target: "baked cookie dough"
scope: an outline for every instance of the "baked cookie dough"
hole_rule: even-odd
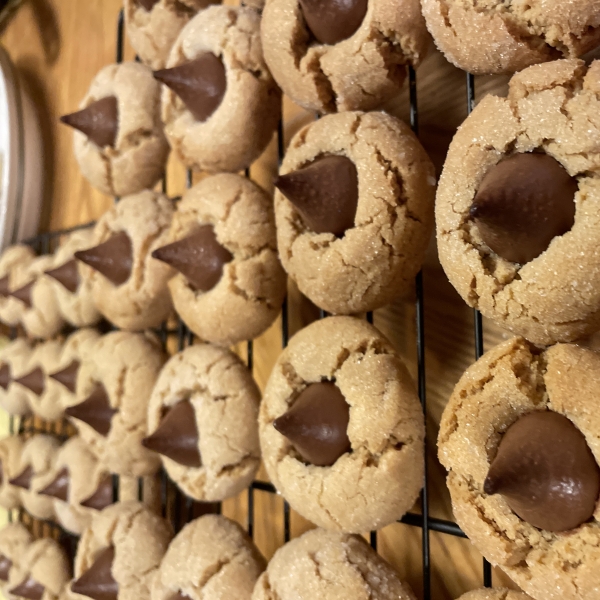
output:
[[[263,461],[271,481],[295,510],[314,523],[327,529],[358,533],[381,528],[399,519],[414,503],[422,486],[424,425],[422,413],[413,381],[402,361],[382,334],[367,322],[350,317],[330,317],[313,323],[295,335],[279,358],[267,383],[259,413],[259,430]]]
[[[22,560],[25,553],[32,541],[31,533],[20,523],[7,523],[0,531],[0,588],[5,598],[9,598],[8,591],[11,587],[9,582],[10,580],[11,571],[18,568],[18,565]]]
[[[305,296],[322,309],[335,313],[356,313],[381,307],[409,288],[421,266],[433,227],[433,208],[435,185],[434,167],[417,139],[406,124],[385,113],[349,112],[325,117],[301,129],[290,142],[276,184],[275,203],[278,249],[283,266]]]
[[[22,304],[15,298],[10,296],[10,292],[16,290],[15,283],[19,278],[17,273],[26,270],[31,261],[35,258],[35,254],[33,250],[30,246],[23,244],[18,244],[6,248],[0,257],[0,322],[10,326],[14,326],[18,325],[22,311]]]
[[[52,498],[41,495],[40,491],[46,487],[53,479],[53,467],[57,452],[60,446],[58,440],[50,435],[36,434],[24,443],[15,477],[10,480],[11,484],[20,488],[20,498],[22,506],[29,514],[38,519],[52,519],[55,513]]]
[[[245,531],[236,523],[220,515],[206,515],[187,524],[171,543],[163,559],[151,590],[151,600],[170,600],[175,597],[185,596],[193,600],[202,600],[206,598],[234,598],[238,600],[250,600],[254,586],[260,574],[265,570],[266,562]]]
[[[596,3],[588,0],[575,0],[565,3],[560,0],[521,2],[504,2],[496,0],[487,0],[483,3],[476,0],[420,0],[428,28],[438,47],[455,66],[475,74],[508,73],[519,71],[533,64],[564,58],[577,58],[600,44],[600,12]]]
[[[391,566],[373,551],[363,538],[343,533],[326,531],[322,529],[314,529],[286,544],[277,551],[256,584],[251,600],[326,600],[348,598],[355,600],[415,600],[414,596],[408,585],[402,582]]]
[[[220,174],[205,179],[186,192],[177,207],[171,227],[169,238],[170,244],[154,251],[153,256],[173,266],[179,273],[168,282],[175,309],[191,330],[203,340],[226,346],[257,337],[271,325],[279,313],[286,291],[286,276],[278,260],[272,201],[262,189],[244,177],[232,174]]]
[[[76,129],[74,136],[75,155],[83,174],[93,186],[108,195],[125,196],[153,187],[163,175],[169,151],[160,116],[160,86],[154,79],[149,68],[137,62],[126,62],[106,66],[95,76],[85,97],[80,105],[80,111],[61,118],[62,122]]]
[[[166,243],[173,212],[173,203],[161,193],[147,190],[121,200],[102,216],[95,227],[96,246],[74,253],[77,259],[91,267],[82,269],[82,275],[91,287],[94,301],[99,311],[118,328],[136,331],[157,326],[170,315],[172,307],[167,281],[172,275],[172,268],[151,258],[152,251]]]
[[[23,446],[23,441],[21,437],[16,435],[11,435],[0,440],[0,506],[5,509],[10,510],[20,507],[20,488],[14,486],[10,484],[10,480],[20,474],[20,462]]]
[[[277,126],[281,111],[281,95],[263,59],[260,35],[260,14],[250,7],[212,6],[200,12],[184,27],[171,50],[166,70],[155,72],[155,77],[165,84],[162,97],[162,116],[167,137],[174,153],[188,168],[213,172],[225,171],[236,172],[244,169],[259,157],[270,141]]]
[[[171,478],[185,494],[199,501],[220,501],[237,494],[250,484],[260,464],[260,455],[257,426],[257,420],[260,392],[249,371],[236,355],[228,350],[207,344],[198,344],[187,348],[170,359],[161,371],[151,396],[148,409],[148,436],[143,442],[146,447],[160,453],[164,467]]]
[[[125,476],[139,477],[155,473],[161,465],[158,456],[142,446],[141,441],[147,434],[147,415],[149,399],[159,372],[165,361],[165,357],[157,341],[152,336],[126,332],[114,332],[101,337],[90,352],[90,360],[85,361],[80,367],[77,399],[65,399],[73,403],[64,412],[72,418],[82,438],[88,443],[100,460],[113,473]]]
[[[518,337],[507,341],[486,354],[466,372],[457,385],[442,417],[438,441],[439,459],[449,472],[447,481],[457,522],[482,554],[493,564],[501,567],[526,593],[539,600],[571,600],[595,597],[600,586],[600,574],[597,567],[600,556],[600,513],[597,503],[600,476],[597,462],[600,458],[600,420],[597,415],[595,396],[600,382],[600,355],[579,346],[560,344],[543,351]],[[559,423],[558,434],[555,428],[550,421]]]
[[[85,530],[80,540],[75,561],[75,579],[69,587],[75,598],[89,597],[97,598],[99,593],[103,598],[128,598],[149,599],[151,586],[173,534],[170,525],[163,519],[138,502],[120,502],[103,510],[95,516],[89,528]]]
[[[598,256],[600,237],[600,168],[594,158],[600,133],[597,115],[600,110],[600,61],[596,61],[588,68],[581,60],[565,60],[528,68],[512,78],[507,99],[487,95],[461,127],[452,142],[440,181],[436,202],[437,236],[439,257],[449,279],[465,301],[502,326],[540,345],[574,340],[600,328],[600,263]],[[545,161],[546,165],[527,169],[526,161]]]
[[[458,600],[531,600],[531,598],[526,594],[506,589],[482,589],[469,592],[461,596]]]
[[[268,0],[264,9],[261,28],[265,59],[277,82],[288,96],[298,104],[309,110],[324,112],[374,109],[387,100],[397,95],[405,79],[407,65],[418,66],[426,54],[429,38],[418,0],[360,0],[322,3],[306,0]]]
[[[74,257],[74,252],[92,247],[96,242],[94,229],[88,228],[71,233],[55,253],[52,269],[46,271],[46,275],[50,277],[58,303],[59,309],[64,320],[74,327],[84,327],[96,324],[102,318],[93,300],[90,282],[82,277],[81,272],[83,268]]]
[[[34,348],[31,342],[24,338],[17,338],[0,350],[0,406],[10,414],[17,416],[27,416],[31,411],[31,406],[29,402],[29,390],[14,382],[29,372],[29,365]]]

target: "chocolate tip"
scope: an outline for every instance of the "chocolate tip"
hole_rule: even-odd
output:
[[[493,495],[498,493],[500,487],[499,482],[488,474],[483,485],[485,494],[489,495]]]

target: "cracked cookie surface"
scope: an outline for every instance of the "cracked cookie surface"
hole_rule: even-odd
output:
[[[475,74],[516,72],[534,64],[562,58],[577,58],[600,44],[600,2],[596,0],[536,0],[530,1],[488,0],[421,0],[424,15],[429,29],[438,47],[450,62],[460,68]]]
[[[597,149],[600,142],[600,98],[600,61],[596,61],[588,68],[579,60],[564,60],[531,67],[512,77],[508,98],[486,96],[463,124],[452,142],[440,181],[436,202],[437,237],[440,260],[449,279],[465,301],[499,324],[537,344],[572,341],[600,328],[600,169]],[[545,252],[522,266],[500,258],[485,245],[469,213],[478,187],[486,173],[507,155],[541,150],[556,159],[577,182],[575,222],[570,231],[554,238]]]
[[[268,0],[264,9],[261,28],[265,59],[276,80],[286,94],[303,107],[320,113],[354,110],[372,110],[398,93],[405,79],[407,65],[418,66],[426,54],[429,38],[418,0],[369,0],[366,14],[359,28],[351,37],[333,45],[322,44],[315,41],[306,24],[298,0]]]
[[[208,52],[222,59],[225,68],[227,84],[222,101],[206,121],[197,121],[177,95],[165,86],[162,93],[162,116],[167,137],[176,156],[189,168],[196,170],[237,172],[246,168],[262,153],[271,139],[279,120],[281,108],[281,94],[263,59],[260,35],[260,14],[251,7],[212,6],[202,11],[186,25],[172,48],[166,67],[171,68],[193,60]]]
[[[29,245],[23,244],[9,246],[0,257],[0,279],[7,277],[7,291],[13,291],[20,287],[15,284],[19,281],[18,273],[24,271],[35,257],[35,253]],[[22,303],[14,297],[5,295],[0,295],[0,321],[5,324],[11,326],[15,326],[19,323],[22,312]]]
[[[399,518],[412,507],[422,486],[424,425],[422,413],[413,382],[403,362],[380,332],[367,322],[350,317],[331,317],[316,322],[296,334],[279,357],[267,384],[259,412],[259,430],[263,460],[271,481],[296,511],[317,525],[333,530],[363,532],[383,527]],[[319,467],[300,460],[289,440],[274,428],[273,421],[286,412],[301,391],[309,384],[333,380],[350,406],[347,434],[351,444],[351,450],[341,455],[331,467]]]
[[[182,239],[202,225],[213,225],[218,242],[232,254],[232,260],[224,265],[222,277],[213,288],[206,292],[193,290],[184,275],[178,273],[169,283],[175,309],[191,330],[203,340],[226,346],[257,337],[271,325],[279,313],[286,293],[286,277],[278,258],[272,200],[261,188],[245,178],[231,174],[219,174],[204,180],[186,192],[176,209],[169,236],[170,243]]]
[[[600,461],[600,421],[596,408],[595,397],[600,381],[600,356],[594,352],[574,345],[560,344],[543,351],[536,348],[522,338],[513,338],[487,353],[465,373],[457,385],[442,417],[438,441],[439,459],[449,472],[447,482],[451,495],[456,520],[473,543],[492,564],[500,566],[526,593],[539,600],[577,600],[596,597],[600,582],[597,566],[600,556],[600,512],[597,507],[593,518],[575,529],[562,533],[554,533],[534,527],[517,516],[501,495],[485,495],[483,486],[503,433],[521,416],[533,410],[551,410],[567,417],[583,434],[596,460]]]
[[[461,596],[458,600],[531,600],[530,596],[526,595],[526,594],[506,589],[482,589],[469,592]]]
[[[186,525],[171,543],[163,560],[152,588],[151,600],[169,600],[177,594],[183,594],[193,600],[203,600],[207,598],[234,598],[238,600],[250,600],[256,580],[266,567],[266,561],[243,529],[236,523],[222,516],[216,515],[206,515]]]
[[[277,551],[256,584],[251,600],[345,600],[351,598],[355,600],[414,600],[414,596],[408,585],[402,582],[392,567],[372,550],[365,540],[357,536],[314,529],[289,542]]]
[[[274,192],[278,247],[283,266],[303,294],[319,307],[329,312],[345,314],[371,310],[383,306],[412,286],[413,280],[420,268],[433,227],[433,207],[435,187],[434,168],[422,146],[406,124],[384,113],[349,112],[325,117],[300,130],[290,142],[280,172],[281,176],[294,171],[323,155],[344,155],[355,164],[358,176],[358,204],[353,226],[340,239],[331,233],[316,233],[307,227],[290,201],[279,191]]]

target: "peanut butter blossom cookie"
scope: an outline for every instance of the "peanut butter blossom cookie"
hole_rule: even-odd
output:
[[[20,523],[8,523],[0,531],[0,586],[5,598],[11,598],[8,593],[11,587],[10,583],[11,571],[18,569],[18,565],[22,560],[25,553],[32,541],[31,533]],[[13,576],[13,581],[17,578]]]
[[[447,481],[457,521],[473,543],[492,564],[500,566],[526,593],[539,600],[572,600],[594,597],[600,586],[600,576],[597,567],[600,556],[600,530],[598,504],[600,489],[600,423],[595,406],[596,391],[600,383],[600,355],[576,345],[560,344],[541,351],[522,338],[513,338],[484,355],[459,381],[442,417],[438,442],[440,460],[449,472]]]
[[[451,282],[466,302],[503,326],[537,344],[545,345],[560,341],[571,341],[600,328],[600,260],[598,256],[600,241],[600,169],[594,157],[600,126],[596,126],[596,116],[600,108],[600,61],[595,61],[588,69],[582,61],[564,60],[528,68],[512,78],[508,98],[487,95],[460,128],[451,145],[439,186],[436,200],[437,236],[440,260]]]
[[[263,59],[260,37],[260,14],[255,10],[247,7],[213,6],[202,11],[185,26],[171,50],[166,69],[154,72],[154,77],[165,85],[162,98],[162,115],[168,140],[175,154],[189,168],[197,170],[237,172],[249,166],[263,151],[271,139],[280,117],[281,94]]]
[[[160,86],[154,79],[149,68],[139,63],[125,62],[104,67],[95,77],[86,96],[81,103],[79,111],[62,117],[61,121],[75,129],[74,143],[75,155],[83,174],[93,186],[106,194],[119,196],[132,194],[151,187],[162,177],[168,153],[168,145],[164,136],[160,113]]]
[[[0,406],[10,414],[18,416],[26,416],[31,413],[31,405],[29,401],[30,390],[20,385],[18,380],[30,372],[29,366],[34,349],[33,343],[24,338],[17,338],[0,350]]]
[[[432,230],[435,181],[433,165],[417,139],[406,124],[384,113],[349,112],[325,117],[300,130],[290,142],[276,183],[275,206],[278,247],[283,266],[303,294],[319,307],[329,312],[345,314],[371,310],[382,306],[409,289],[422,263]]]
[[[18,273],[26,269],[30,262],[35,258],[35,254],[33,250],[30,246],[23,244],[13,245],[6,248],[0,257],[0,322],[10,326],[16,326],[19,322],[22,310],[20,302],[9,294],[16,289],[15,285],[18,280]]]
[[[10,483],[10,480],[17,476],[20,472],[20,462],[23,445],[23,439],[17,435],[11,435],[0,440],[0,506],[8,510],[19,508],[21,504],[20,497],[20,489]]]
[[[414,503],[422,486],[423,468],[423,418],[413,382],[406,368],[387,340],[367,322],[350,317],[331,317],[313,323],[294,336],[277,361],[266,387],[259,414],[259,430],[263,460],[271,481],[296,511],[317,525],[333,530],[363,532],[383,527],[401,517]]]
[[[351,0],[343,3],[338,0],[268,0],[265,5],[261,27],[265,59],[279,85],[295,102],[310,110],[325,112],[374,109],[385,101],[397,95],[405,79],[407,65],[417,66],[425,56],[429,40],[418,0]]]
[[[483,589],[469,592],[460,597],[458,600],[532,600],[528,595],[518,592],[505,589]]]

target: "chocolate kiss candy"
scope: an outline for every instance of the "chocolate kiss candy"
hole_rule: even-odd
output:
[[[10,385],[11,379],[10,367],[5,363],[0,367],[0,385],[5,391],[8,387]]]
[[[96,490],[90,497],[81,502],[81,506],[97,510],[101,510],[109,505],[113,504],[113,485],[111,476],[107,476],[101,481]]]
[[[550,531],[559,532],[575,528],[589,519],[593,515],[600,490],[600,470],[583,434],[566,417],[550,411],[535,411],[522,417],[509,427],[502,439],[484,484],[485,494],[501,494],[515,513],[533,526]]]
[[[221,59],[211,53],[205,53],[196,59],[172,68],[155,71],[154,76],[157,80],[166,85],[180,98],[196,120],[203,122],[209,118],[221,103],[227,86],[225,67]]]
[[[32,308],[32,301],[31,294],[32,288],[36,281],[34,280],[9,294],[12,296],[23,302],[28,308]]]
[[[34,474],[32,467],[28,466],[18,475],[14,478],[9,480],[9,484],[29,490],[31,485],[31,481]]]
[[[363,21],[368,7],[368,0],[299,0],[303,14],[309,28],[315,37],[320,43],[333,45],[350,37],[359,27]]]
[[[118,596],[119,588],[118,584],[112,576],[112,565],[114,561],[115,553],[114,547],[110,546],[101,552],[90,568],[71,584],[71,589],[73,592],[87,596],[95,600],[117,600]]]
[[[2,461],[0,461],[0,484],[1,486],[4,482],[4,473]]]
[[[516,155],[503,160],[490,170],[481,182],[470,211],[485,244],[500,257],[515,263],[524,264],[534,259],[547,249],[553,238],[569,231],[574,224],[575,210],[574,196],[578,188],[577,183],[555,159],[546,154],[531,153]]]
[[[80,365],[79,361],[73,360],[68,366],[60,371],[50,374],[49,377],[64,385],[71,393],[76,393],[76,388],[77,376]]]
[[[4,555],[0,554],[0,579],[4,581],[9,581],[9,572],[12,565],[12,561]]]
[[[9,276],[7,275],[1,278],[0,279],[0,296],[6,297],[10,295],[9,284]]]
[[[311,384],[301,392],[289,410],[273,422],[275,429],[289,439],[302,458],[311,464],[318,466],[332,466],[338,458],[351,449],[351,444],[347,434],[347,430],[349,419],[349,406],[340,390],[335,384],[327,382]]]
[[[178,463],[185,466],[198,468],[202,465],[198,445],[199,437],[194,409],[189,400],[179,402],[167,411],[155,433],[142,440],[142,445],[151,450],[165,456]]]
[[[150,12],[155,5],[160,1],[158,0],[137,0],[138,4],[144,8],[147,12]]]
[[[307,227],[318,233],[333,233],[340,238],[348,228],[353,228],[358,201],[358,178],[355,164],[349,159],[342,156],[328,156],[318,159],[297,171],[278,177],[274,184],[297,209]]]
[[[65,502],[68,502],[69,485],[69,473],[67,468],[63,468],[58,474],[56,478],[47,486],[38,493],[57,498]]]
[[[206,292],[212,289],[221,279],[224,265],[233,259],[232,254],[218,242],[212,225],[203,225],[190,235],[180,240],[157,249],[152,253],[152,257],[168,264],[184,275],[193,289]]]
[[[76,418],[86,423],[100,434],[106,437],[110,430],[112,418],[118,411],[110,406],[109,398],[103,385],[99,384],[88,398],[81,403],[67,408],[65,412],[68,416]]]
[[[103,275],[110,281],[117,286],[121,285],[127,281],[131,274],[133,262],[133,249],[131,241],[126,232],[122,231],[113,235],[105,242],[95,247],[86,250],[75,252],[75,257]]]
[[[59,267],[45,272],[45,274],[53,278],[63,285],[69,292],[76,293],[80,282],[76,259],[72,259]]]
[[[31,600],[41,600],[45,590],[44,587],[30,576],[16,587],[10,590],[8,593]]]
[[[118,102],[116,96],[108,96],[92,103],[82,110],[60,117],[61,122],[80,131],[89,138],[89,140],[101,148],[108,146],[114,148],[118,130]]]
[[[191,600],[191,598],[185,594],[180,590],[169,599],[170,600]]]
[[[40,397],[45,389],[45,376],[40,367],[36,367],[36,368],[23,376],[15,380],[15,383],[19,383],[33,392]]]

